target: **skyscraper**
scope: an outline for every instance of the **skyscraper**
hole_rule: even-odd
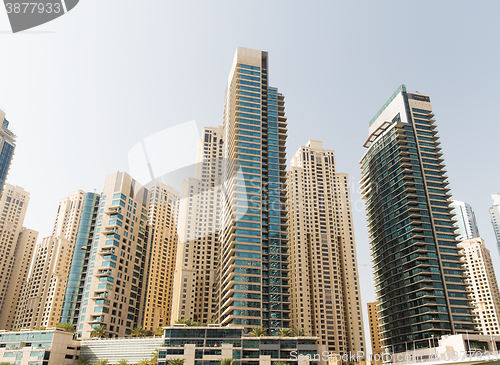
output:
[[[79,224],[81,217],[83,201],[85,196],[85,192],[81,190],[73,191],[68,197],[61,199],[58,206],[52,236],[57,237],[62,237],[74,244],[76,240]]]
[[[454,200],[451,204],[452,209],[452,214],[455,214],[454,220],[457,220],[453,225],[459,229],[455,232],[459,234],[456,238],[459,241],[476,238],[480,236],[475,216],[474,211],[470,205],[464,202]]]
[[[12,329],[12,320],[16,312],[21,284],[26,280],[36,239],[38,233],[30,230],[26,230],[22,226],[28,206],[29,198],[29,194],[21,187],[5,183],[0,199],[0,207],[1,211],[0,222],[0,329]]]
[[[76,235],[74,249],[65,293],[63,307],[61,315],[61,323],[70,323],[76,326],[78,322],[88,270],[88,265],[92,250],[92,244],[96,227],[99,205],[99,195],[94,193],[83,193],[83,200],[76,205],[81,204],[79,216],[80,216],[76,231]],[[59,209],[55,226],[58,227],[60,220],[60,209]],[[70,223],[71,229],[66,230],[72,232],[75,225]],[[71,232],[70,237],[75,237]],[[72,217],[76,216],[73,212]]]
[[[145,301],[150,244],[150,230],[148,224],[148,193],[146,189],[127,174],[122,171],[106,176],[104,187],[100,200],[100,205],[89,264],[77,332],[80,338],[89,338],[93,328],[104,325],[109,336],[114,337],[129,335],[134,327],[142,326]]]
[[[377,301],[367,303],[368,314],[370,333],[372,351],[370,352],[373,354],[382,354],[381,342],[380,327],[380,319],[379,315],[377,311]]]
[[[10,166],[14,152],[16,146],[15,141],[16,136],[14,134],[9,128],[9,121],[5,117],[5,112],[0,109],[0,120],[2,124],[0,131],[0,192],[3,189]]]
[[[178,242],[177,226],[179,210],[179,195],[174,189],[160,182],[154,182],[147,185],[149,196],[148,224],[150,228],[151,236],[149,250],[149,257],[146,268],[147,273],[146,280],[146,286],[143,327],[148,330],[153,330],[170,324],[173,298],[173,284]]]
[[[23,286],[14,323],[14,329],[30,327],[53,327],[60,322],[60,319],[68,275],[74,246],[66,238],[50,236],[45,238],[36,246],[31,273],[27,281]]]
[[[401,85],[370,122],[369,135],[364,147],[368,148],[361,161],[362,174],[361,187],[366,206],[378,304],[382,326],[381,331],[385,349],[389,352],[400,352],[408,349],[432,346],[431,339],[448,334],[474,332],[473,316],[464,281],[464,277],[458,252],[449,191],[445,167],[429,96],[407,92],[405,86]]]
[[[172,315],[172,323],[181,318],[188,318],[205,324],[214,319],[216,304],[216,284],[217,252],[219,245],[219,226],[220,214],[223,141],[222,137],[223,131],[222,127],[205,127],[202,136],[198,142],[196,178],[189,179],[183,182],[181,205],[181,215],[179,223],[179,242],[174,287]]]
[[[325,345],[329,352],[340,354],[365,350],[361,298],[354,237],[348,175],[336,172],[334,151],[324,149],[321,141],[309,141],[305,146],[301,146],[292,159],[287,183],[288,219],[290,238],[290,259],[289,263],[291,286],[292,327],[303,327],[306,333],[320,338],[320,345]]]
[[[497,248],[500,254],[500,194],[493,194],[492,196],[493,202],[493,206],[489,209],[491,217],[491,223],[492,223],[497,243]]]
[[[466,283],[470,290],[470,294],[473,300],[472,303],[474,307],[473,312],[476,316],[476,322],[483,335],[500,335],[500,294],[489,250],[485,247],[484,242],[480,237],[462,241],[459,245],[463,254],[463,260],[467,276]]]
[[[287,125],[284,107],[284,96],[268,85],[268,56],[267,52],[238,47],[230,73],[226,90],[224,112],[224,144],[223,191],[217,278],[217,315],[219,323],[226,325],[261,326],[273,333],[278,329],[290,327],[290,318],[288,266],[288,246],[286,206],[286,149]]]

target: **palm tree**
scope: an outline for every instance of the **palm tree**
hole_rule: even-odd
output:
[[[233,359],[235,358],[221,358],[219,361],[219,365],[234,365],[235,360]]]
[[[192,324],[192,320],[188,318],[181,318],[176,321],[177,324],[186,324],[187,326],[191,326]]]
[[[128,360],[126,359],[121,359],[120,361],[119,359],[118,365],[128,365]]]
[[[279,337],[291,337],[292,335],[292,330],[289,328],[280,328],[277,333]]]
[[[106,326],[102,325],[99,326],[94,328],[93,329],[90,336],[93,337],[99,337],[97,338],[107,337],[107,335]]]
[[[35,327],[32,329],[37,330],[46,330],[46,327]]]
[[[184,365],[185,359],[171,359],[167,361],[167,365]]]
[[[143,359],[139,361],[137,365],[149,365],[149,360],[147,359]]]
[[[162,336],[164,333],[164,329],[162,327],[158,327],[157,330],[156,328],[154,332],[153,332],[155,336]]]
[[[293,329],[294,336],[295,335],[297,337],[306,336],[305,331],[303,327],[298,326]]]
[[[86,356],[80,356],[77,361],[77,364],[80,365],[89,365],[90,361],[89,360]]]
[[[137,327],[132,330],[130,337],[145,337],[146,335],[146,330],[141,326],[142,327]]]
[[[157,364],[158,360],[158,349],[156,349],[153,353],[151,358],[150,360],[150,364],[155,365]]]
[[[100,359],[99,361],[94,364],[95,365],[108,365],[108,361],[109,363],[108,359]]]
[[[67,332],[72,332],[73,334],[76,330],[74,325],[70,323],[66,322],[64,323],[60,323],[56,324],[56,328],[60,328]]]
[[[251,332],[247,333],[252,337],[258,337],[265,336],[266,334],[266,329],[264,329],[261,327],[254,327]]]
[[[284,362],[274,362],[273,365],[290,365]]]

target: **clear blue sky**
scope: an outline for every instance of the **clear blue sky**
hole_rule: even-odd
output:
[[[200,125],[220,125],[222,121],[224,90],[236,46],[268,50],[270,60],[269,82],[285,95],[289,126],[288,157],[310,139],[324,140],[325,147],[336,151],[338,171],[349,173],[353,192],[354,219],[363,302],[375,300],[365,216],[357,189],[360,177],[359,160],[365,151],[362,145],[368,134],[368,122],[399,84],[406,83],[408,90],[430,95],[436,118],[454,199],[467,201],[475,209],[480,231],[492,253],[497,271],[500,263],[489,218],[490,194],[500,191],[498,160],[499,122],[499,68],[500,2],[495,1],[291,1],[178,1],[82,0],[78,6],[61,18],[22,34],[10,34],[6,13],[0,10],[0,103],[19,138],[8,182],[22,186],[32,194],[25,225],[40,232],[42,237],[50,235],[59,199],[78,189],[101,192],[106,173],[128,170],[128,153],[136,143],[169,127],[193,120]],[[164,156],[166,164],[180,156]]]

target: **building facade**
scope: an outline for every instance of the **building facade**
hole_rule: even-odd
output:
[[[9,128],[9,121],[5,117],[5,113],[0,109],[0,120],[2,124],[0,131],[0,191],[3,191],[3,189],[7,176],[11,163],[16,145],[15,139],[18,138],[14,134]]]
[[[31,273],[27,281],[23,286],[15,318],[14,325],[15,329],[25,328],[46,327],[53,327],[59,323],[69,271],[74,246],[67,240],[61,237],[55,237],[51,236],[45,238],[36,246]]]
[[[381,333],[385,352],[401,352],[407,349],[429,347],[429,339],[451,334],[474,332],[473,316],[457,245],[447,178],[444,161],[429,96],[407,92],[405,86],[401,85],[370,122],[368,139],[364,145],[367,150],[361,161],[362,174],[361,187],[366,204],[371,251],[375,274],[375,284],[381,322]]]
[[[20,290],[20,286],[27,278],[35,243],[37,238],[37,232],[25,229],[22,225],[23,224],[29,201],[29,194],[21,187],[6,183],[0,199],[1,216],[0,221],[0,329],[12,329],[12,321],[17,308]]]
[[[153,330],[170,324],[171,318],[173,295],[173,285],[178,243],[178,236],[177,231],[179,208],[179,194],[169,186],[159,182],[148,185],[149,199],[148,223],[151,231],[151,237],[149,249],[149,260],[147,264],[147,279],[143,326],[146,330]]]
[[[158,365],[166,365],[170,359],[183,359],[185,365],[210,365],[217,364],[222,359],[228,358],[234,360],[236,364],[257,365],[269,365],[284,361],[288,364],[295,364],[299,365],[327,363],[328,358],[324,356],[327,352],[323,353],[324,347],[317,345],[318,338],[313,336],[295,337],[283,337],[271,336],[253,337],[245,336],[245,329],[241,327],[218,327],[214,325],[206,327],[171,327],[165,329],[164,344],[159,348]]]
[[[457,220],[453,225],[459,229],[455,232],[459,234],[456,238],[459,241],[471,239],[480,237],[479,231],[475,216],[474,211],[470,205],[464,202],[460,201],[454,200],[451,205],[453,209],[451,213],[455,215],[454,220]]]
[[[286,151],[287,125],[284,107],[284,96],[268,85],[268,56],[267,52],[238,47],[230,73],[226,89],[224,112],[223,151],[224,162],[223,171],[223,194],[221,204],[220,243],[218,255],[216,316],[219,323],[224,325],[252,327],[261,326],[273,333],[278,329],[290,327],[290,316],[288,266],[288,246],[286,204]]]
[[[172,323],[181,318],[189,318],[197,322],[205,324],[214,319],[216,304],[216,283],[217,253],[219,245],[219,231],[220,217],[223,139],[223,132],[222,127],[205,127],[202,136],[198,142],[196,178],[187,180],[183,182],[181,205],[181,214],[179,224],[179,247],[178,251],[175,277],[172,314]]]
[[[73,340],[73,334],[56,328],[44,330],[23,330],[12,332],[0,330],[0,361],[2,364],[7,363],[18,365],[74,365],[79,357],[80,347],[80,342]]]
[[[85,288],[85,283],[87,278],[88,266],[92,250],[92,244],[94,236],[99,209],[100,195],[93,193],[84,193],[81,203],[81,208],[80,217],[76,232],[75,242],[67,284],[64,297],[63,307],[61,315],[61,323],[70,323],[77,326]],[[69,237],[74,237],[74,235],[69,235]],[[56,218],[56,227],[58,222]]]
[[[372,351],[370,352],[374,355],[375,354],[382,354],[383,352],[381,345],[380,324],[380,317],[377,310],[377,301],[367,303],[368,314],[370,333],[371,345]]]
[[[287,189],[290,259],[288,263],[291,286],[291,303],[292,327],[303,327],[306,333],[319,337],[319,344],[327,347],[330,352],[342,354],[351,352],[364,351],[364,331],[361,300],[352,217],[348,175],[336,172],[334,151],[324,149],[321,141],[309,141],[305,146],[301,146],[292,159],[287,184]]]
[[[60,200],[57,211],[52,236],[55,237],[61,237],[67,239],[71,244],[75,244],[76,238],[81,217],[85,192],[81,190],[73,192],[67,197]]]
[[[133,328],[141,326],[143,322],[147,277],[147,267],[149,260],[150,233],[148,223],[148,193],[146,189],[123,171],[106,176],[104,187],[100,200],[99,213],[97,219],[83,298],[77,332],[78,338],[89,338],[93,328],[103,325],[110,337],[122,337],[130,334]]]
[[[491,223],[492,223],[495,236],[497,243],[497,247],[499,254],[500,252],[500,194],[493,194],[492,196],[493,202],[493,204],[489,211],[490,211],[491,219]]]
[[[500,293],[489,250],[485,247],[484,242],[481,238],[474,238],[458,243],[463,255],[462,260],[466,269],[467,278],[466,283],[469,288],[470,295],[473,299],[472,303],[474,307],[473,311],[478,329],[484,335],[500,335],[500,324],[499,320],[500,310]]]

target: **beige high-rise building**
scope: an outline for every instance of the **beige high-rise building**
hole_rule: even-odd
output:
[[[359,282],[350,198],[348,175],[336,171],[334,150],[325,150],[321,141],[309,141],[306,145],[300,147],[291,162],[291,168],[287,176],[287,185],[288,217],[290,237],[290,262],[292,327],[299,326],[305,329],[306,334],[320,337],[320,345],[327,345],[328,351],[338,354],[365,350],[364,333]]]
[[[28,277],[29,272],[34,250],[39,232],[22,227],[21,231],[19,234],[14,254],[15,257],[10,280],[7,288],[7,292],[5,297],[4,304],[0,310],[0,329],[10,330],[13,328],[15,317],[17,310],[22,289]]]
[[[61,237],[55,237],[51,236],[45,238],[37,245],[33,262],[32,270],[27,282],[23,286],[14,324],[14,328],[52,327],[59,323],[67,280],[74,246],[67,240]]]
[[[25,216],[29,200],[29,194],[22,187],[16,186],[6,183],[0,199],[0,207],[1,211],[0,222],[0,329],[12,329],[12,318],[16,310],[18,294],[21,288],[16,288],[19,282],[23,282],[26,278],[25,267],[21,267],[27,262],[28,270],[33,248],[28,244],[26,235],[19,236],[24,229],[22,226]]]
[[[78,331],[82,338],[89,338],[93,328],[103,325],[110,337],[122,337],[130,334],[135,327],[142,326],[147,282],[147,273],[150,257],[150,229],[148,225],[148,191],[129,175],[123,172],[117,172],[106,176],[104,187],[100,201],[100,207],[93,244],[92,253],[89,259],[89,268],[78,327]]]
[[[172,323],[181,318],[187,318],[206,324],[213,318],[216,302],[216,277],[217,259],[221,190],[223,131],[222,127],[205,127],[198,143],[196,178],[187,180],[183,182],[181,206],[181,213],[179,225],[179,245],[177,258],[172,313]]]
[[[170,324],[172,307],[172,293],[178,241],[177,226],[179,210],[179,194],[169,186],[159,182],[155,182],[147,186],[149,193],[149,202],[148,223],[151,228],[151,242],[149,268],[147,279],[147,293],[144,310],[144,318],[143,327],[149,331]]]
[[[468,277],[465,282],[469,289],[470,296],[474,300],[470,303],[475,307],[472,312],[475,316],[478,330],[484,335],[500,335],[500,293],[489,250],[485,247],[484,242],[481,238],[475,238],[460,242],[457,246],[461,249],[463,265],[466,269],[466,273]],[[466,314],[470,314],[470,309],[461,309],[463,310],[453,312],[453,316],[460,317],[461,313]],[[448,288],[452,285],[462,288],[464,286],[460,283],[455,284],[447,284]]]
[[[368,315],[370,331],[371,346],[372,348],[371,354],[382,354],[382,348],[381,344],[382,338],[380,332],[380,317],[377,311],[377,301],[367,303]]]
[[[68,197],[66,197],[60,200],[54,225],[52,237],[62,237],[74,244],[76,239],[77,232],[82,212],[82,204],[85,196],[85,192],[81,190],[72,192]]]

